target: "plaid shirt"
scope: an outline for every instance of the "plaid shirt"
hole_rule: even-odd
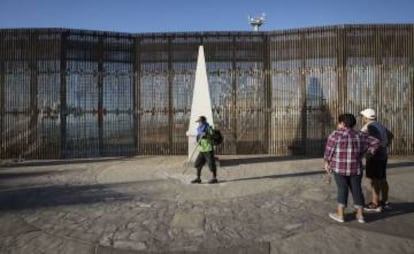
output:
[[[362,159],[365,152],[369,152],[371,155],[380,145],[380,140],[368,135],[367,134],[351,128],[345,128],[340,130],[337,130],[330,134],[326,146],[324,156],[324,160],[329,163],[330,169],[339,174],[347,176],[356,175],[362,175]]]

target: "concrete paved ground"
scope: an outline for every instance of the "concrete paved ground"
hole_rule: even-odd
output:
[[[90,160],[42,161],[12,163],[4,162],[0,169],[0,253],[202,253],[354,253],[366,251],[374,253],[414,253],[414,157],[396,157],[390,159],[388,171],[392,209],[380,213],[366,214],[367,224],[357,224],[350,208],[344,224],[337,223],[328,218],[327,213],[335,210],[336,187],[334,183],[327,184],[320,158],[256,156],[220,156],[219,185],[206,184],[210,176],[208,169],[203,169],[203,184],[197,185],[188,184],[194,177],[194,170],[185,163],[186,156],[147,156]],[[368,184],[365,178],[364,187],[367,195]]]

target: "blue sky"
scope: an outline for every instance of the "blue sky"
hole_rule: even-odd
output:
[[[110,31],[134,33],[151,32],[221,31],[251,31],[247,19],[247,15],[258,16],[262,13],[266,13],[266,21],[260,30],[267,31],[341,24],[392,23],[414,23],[414,0],[273,0],[0,0],[0,28],[27,28],[52,27]]]

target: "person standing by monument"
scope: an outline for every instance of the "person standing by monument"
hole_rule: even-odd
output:
[[[364,126],[360,130],[380,140],[381,142],[380,148],[376,151],[374,155],[366,157],[366,177],[370,179],[371,189],[371,202],[366,205],[365,211],[374,212],[381,212],[383,208],[389,208],[390,206],[388,200],[389,187],[386,176],[386,170],[388,158],[387,148],[393,136],[391,132],[376,120],[377,119],[375,110],[368,108],[360,112]]]
[[[190,182],[194,184],[197,183],[201,183],[201,171],[206,162],[212,174],[212,177],[208,183],[213,184],[218,183],[217,176],[217,169],[215,159],[214,151],[214,147],[211,139],[208,137],[212,135],[213,129],[207,121],[206,116],[200,116],[196,122],[198,123],[197,132],[197,144],[199,151],[199,153],[196,159],[194,166],[197,171],[197,177]]]
[[[370,136],[358,130],[353,129],[356,123],[356,117],[352,114],[341,114],[338,118],[338,122],[337,129],[329,135],[325,149],[324,156],[324,167],[328,174],[333,174],[337,187],[337,213],[329,213],[330,218],[338,222],[344,222],[344,216],[348,198],[348,189],[350,189],[353,196],[354,206],[356,210],[356,218],[359,223],[365,223],[363,214],[364,200],[361,184],[363,174],[362,165],[362,161],[363,155],[367,152],[373,154],[380,144],[380,140]]]

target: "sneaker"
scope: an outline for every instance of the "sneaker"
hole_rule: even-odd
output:
[[[357,218],[358,223],[365,223],[364,216],[362,215],[360,216],[356,215],[356,220]]]
[[[391,210],[392,209],[390,204],[387,200],[386,202],[381,202],[381,205],[383,209],[387,210]]]
[[[201,183],[201,179],[199,178],[197,178],[193,180],[192,179],[191,184],[196,184],[194,183],[200,184]]]
[[[382,207],[371,202],[372,203],[370,203],[366,206],[364,207],[364,211],[371,212],[380,212],[382,211]]]
[[[213,179],[210,179],[208,183],[210,184],[214,184],[218,183],[218,180],[215,178],[211,178]]]
[[[344,217],[342,216],[340,216],[335,213],[329,213],[329,217],[334,220],[338,222],[343,223],[344,221]]]

